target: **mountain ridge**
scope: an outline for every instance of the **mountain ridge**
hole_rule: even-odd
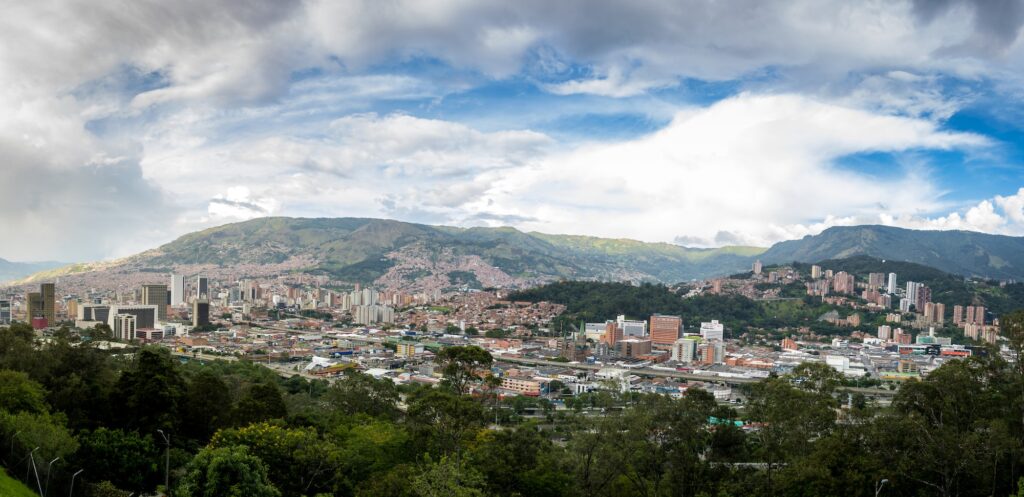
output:
[[[267,217],[209,228],[182,236],[159,247],[116,261],[72,265],[34,275],[24,282],[99,271],[196,272],[225,268],[256,276],[298,272],[326,275],[334,280],[423,290],[420,279],[431,279],[433,286],[444,285],[450,274],[473,273],[476,286],[526,286],[563,279],[676,283],[688,280],[724,276],[749,267],[756,258],[768,263],[810,263],[859,255],[920,264],[962,276],[996,279],[1024,279],[1024,238],[959,231],[925,231],[874,225],[829,228],[817,235],[777,243],[769,248],[733,246],[709,249],[690,248],[672,244],[576,235],[561,235],[521,231],[514,228],[436,226],[373,218],[303,218]]]

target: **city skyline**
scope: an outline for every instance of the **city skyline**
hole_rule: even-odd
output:
[[[1014,235],[1024,234],[1019,105],[1014,102],[1023,59],[1019,31],[1024,12],[1019,4],[954,1],[875,4],[771,3],[757,9],[691,2],[593,3],[581,19],[572,5],[408,2],[378,3],[270,2],[238,5],[216,2],[167,10],[148,3],[83,5],[30,3],[14,6],[4,18],[0,54],[0,150],[10,159],[3,169],[0,229],[24,242],[4,249],[0,257],[16,260],[97,260],[133,254],[200,228],[267,215],[380,217],[433,224],[511,226],[526,230],[671,242],[693,246],[760,245],[819,232],[828,226],[870,223],[929,229],[965,229]]]

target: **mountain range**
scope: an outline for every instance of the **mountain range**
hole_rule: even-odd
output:
[[[769,248],[733,246],[711,249],[681,247],[673,244],[519,231],[512,228],[459,228],[363,218],[295,218],[271,217],[230,224],[188,234],[158,248],[116,261],[75,265],[36,274],[27,281],[94,273],[223,271],[236,276],[257,276],[296,272],[324,275],[334,280],[375,284],[383,287],[435,289],[448,286],[523,286],[561,279],[676,282],[720,276],[747,269],[756,258],[768,263],[813,262],[859,255],[918,263],[962,276],[998,279],[1024,279],[1024,238],[959,231],[921,231],[879,226],[834,227],[804,239],[781,242]]]
[[[38,272],[60,267],[65,266],[67,263],[49,261],[39,262],[16,262],[10,261],[0,258],[0,282],[15,280],[31,275]]]

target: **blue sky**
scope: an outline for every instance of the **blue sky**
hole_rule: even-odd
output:
[[[129,255],[197,229],[262,216],[364,216],[463,226],[513,226],[525,230],[618,237],[701,246],[768,244],[819,232],[829,226],[876,223],[920,229],[962,229],[1024,236],[1024,108],[1022,96],[1022,2],[943,1],[849,2],[574,1],[554,2],[307,0],[238,2],[186,0],[169,9],[159,2],[105,0],[89,4],[57,0],[17,4],[0,23],[0,151],[8,162],[0,171],[0,230],[25,243],[0,248],[0,258],[90,260]]]

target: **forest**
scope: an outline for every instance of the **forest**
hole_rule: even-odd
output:
[[[153,346],[118,352],[102,350],[64,330],[43,342],[24,324],[0,328],[0,462],[6,473],[45,495],[112,496],[150,494],[169,485],[171,496],[716,496],[957,496],[1024,495],[1024,367],[997,354],[948,362],[921,381],[903,384],[891,404],[883,406],[861,396],[842,393],[838,373],[820,364],[802,364],[791,373],[749,386],[742,405],[721,405],[696,386],[679,398],[613,390],[586,393],[566,401],[498,397],[491,355],[475,346],[442,348],[435,359],[443,380],[436,386],[402,386],[355,372],[331,382],[282,376],[248,362],[184,362]],[[1024,311],[1003,320],[1010,348],[1018,354],[1024,344]]]

